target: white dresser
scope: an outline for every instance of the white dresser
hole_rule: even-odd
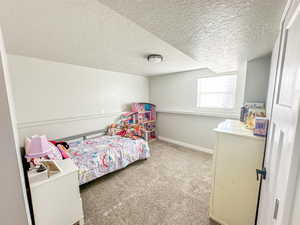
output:
[[[215,129],[217,138],[216,151],[215,149],[213,164],[213,185],[210,206],[210,217],[216,221],[224,225],[255,225],[255,220],[258,196],[260,182],[256,178],[256,169],[260,169],[262,165],[264,150],[265,138],[254,136],[252,130],[246,129],[241,121],[233,120],[227,120],[223,122]]]
[[[49,178],[40,180],[35,179],[30,179],[35,176],[32,172],[28,173],[30,180],[31,180],[30,185],[33,209],[34,213],[35,225],[69,225],[78,224],[83,225],[83,215],[82,204],[79,190],[78,173],[78,169],[70,159],[66,159],[64,160],[60,160],[56,162],[62,171],[54,175]]]

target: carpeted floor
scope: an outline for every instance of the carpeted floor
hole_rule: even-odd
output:
[[[152,157],[147,160],[139,161],[131,165],[124,169],[105,176],[81,187],[81,191],[86,225],[156,225],[161,224],[184,225],[217,225],[208,219],[209,198],[211,186],[211,171],[212,159],[211,155],[182,148],[178,146],[169,144],[164,142],[157,141],[150,144]]]

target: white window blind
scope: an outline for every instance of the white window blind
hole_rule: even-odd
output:
[[[225,76],[204,77],[198,79],[198,91],[197,106],[200,108],[204,108],[229,109],[234,108],[235,103],[236,87],[237,75],[227,75]]]

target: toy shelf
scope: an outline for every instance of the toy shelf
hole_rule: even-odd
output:
[[[155,132],[156,126],[156,109],[155,111],[156,106],[150,103],[133,103],[132,106],[131,112],[125,113],[121,115],[121,121],[123,125],[130,126],[139,125],[141,128],[142,133],[141,136],[147,141],[155,140],[156,138],[156,130]]]
[[[156,107],[154,104],[148,103],[133,103],[132,106],[132,110],[130,111],[138,113],[137,114],[137,123],[141,125],[143,128],[143,136],[146,141],[151,141],[156,139]]]

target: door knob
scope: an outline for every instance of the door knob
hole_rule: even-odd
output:
[[[266,168],[262,168],[264,169],[256,169],[256,172],[257,180],[259,180],[259,175],[260,175],[262,179],[266,179],[266,175],[267,173]]]

